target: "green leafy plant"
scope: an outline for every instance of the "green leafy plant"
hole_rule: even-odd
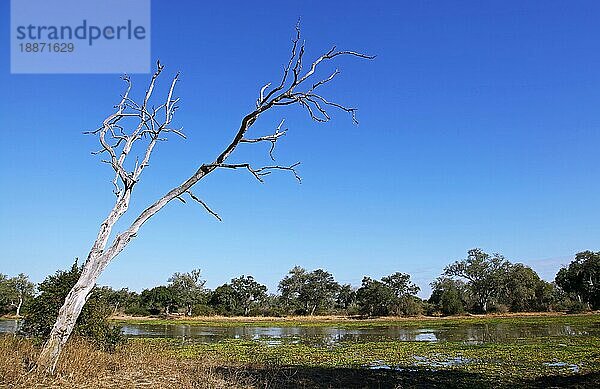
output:
[[[33,337],[41,341],[45,340],[49,335],[60,308],[69,292],[80,276],[81,270],[76,261],[68,271],[60,270],[46,278],[39,286],[39,293],[29,304],[21,331],[24,335]],[[112,312],[112,307],[101,294],[95,290],[91,294],[74,328],[74,333],[89,339],[100,348],[107,351],[113,351],[124,339],[119,328],[112,325],[108,319]]]

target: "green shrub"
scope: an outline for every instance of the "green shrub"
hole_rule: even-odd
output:
[[[459,314],[464,312],[464,307],[458,291],[456,288],[451,288],[444,291],[441,296],[440,302],[442,313],[445,315],[454,315]]]
[[[415,296],[405,296],[399,299],[399,311],[405,316],[417,316],[422,314],[423,310],[423,305],[421,299]]]
[[[215,314],[215,310],[211,307],[205,304],[195,304],[193,307],[192,311],[192,315],[195,316],[210,316]]]
[[[21,331],[24,335],[34,337],[41,341],[45,340],[49,335],[58,315],[59,310],[71,288],[75,285],[81,273],[81,267],[77,266],[77,260],[68,272],[60,270],[46,278],[39,286],[39,294],[29,303],[28,308]],[[74,334],[82,336],[89,339],[102,349],[108,351],[114,350],[116,346],[125,340],[119,328],[113,326],[109,323],[108,318],[112,312],[112,307],[98,294],[93,290],[81,313],[74,329]]]
[[[590,309],[589,308],[586,303],[580,301],[574,300],[573,300],[568,304],[567,305],[567,313],[570,314],[576,314],[585,312]]]
[[[127,307],[123,312],[124,314],[132,316],[150,316],[150,313],[146,308],[138,306],[133,306],[131,307]]]
[[[508,313],[510,310],[508,306],[504,304],[498,303],[494,304],[488,308],[488,312],[492,313],[496,313],[503,314]]]

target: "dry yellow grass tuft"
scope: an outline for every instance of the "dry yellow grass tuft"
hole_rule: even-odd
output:
[[[40,350],[28,340],[10,336],[0,336],[0,387],[11,388],[222,388],[238,388],[253,387],[247,377],[224,377],[216,371],[218,364],[214,361],[200,357],[192,360],[175,357],[164,352],[158,344],[135,342],[130,342],[111,354],[97,350],[83,339],[74,339],[68,343],[58,363],[55,376],[50,376],[36,371],[33,365]]]

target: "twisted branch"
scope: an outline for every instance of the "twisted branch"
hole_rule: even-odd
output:
[[[281,131],[281,128],[285,120],[284,118],[280,123],[273,134],[257,138],[250,139],[244,138],[240,139],[240,143],[256,143],[265,141],[271,143],[271,146],[269,150],[269,155],[272,161],[276,160],[273,155],[273,152],[277,141],[280,137],[285,135],[288,129]]]
[[[241,143],[270,142],[269,156],[274,160],[273,151],[278,140],[287,133],[287,129],[281,130],[283,119],[273,134],[256,137],[246,137],[247,133],[258,119],[262,113],[276,107],[296,104],[305,108],[313,120],[323,122],[331,120],[327,108],[336,108],[351,114],[353,122],[357,123],[355,109],[327,99],[317,92],[323,86],[334,80],[340,72],[337,70],[325,77],[308,84],[322,64],[340,56],[348,56],[371,60],[375,57],[352,51],[336,51],[336,46],[313,61],[308,70],[303,73],[303,62],[305,54],[305,42],[300,43],[300,27],[296,24],[296,33],[292,43],[291,53],[283,72],[281,80],[277,86],[271,89],[271,83],[265,84],[260,90],[255,109],[242,118],[240,125],[232,140],[217,156],[212,163],[201,164],[193,174],[141,212],[126,230],[116,236],[111,244],[102,253],[102,257],[109,260],[118,254],[137,233],[140,227],[174,198],[185,202],[182,196],[187,193],[195,201],[201,204],[211,214],[221,220],[204,202],[191,193],[191,188],[209,174],[218,168],[248,170],[260,183],[264,182],[264,177],[275,171],[290,171],[300,183],[301,178],[296,170],[299,163],[289,165],[273,165],[254,168],[249,162],[235,163],[227,162],[231,155]],[[106,161],[111,164],[117,173],[115,181],[124,184],[124,189],[115,190],[119,199],[126,197],[137,182],[143,169],[148,166],[150,156],[157,141],[166,140],[161,134],[167,135],[171,133],[184,137],[181,131],[169,127],[179,99],[173,98],[173,91],[179,75],[173,79],[166,101],[157,108],[148,109],[148,105],[156,80],[164,67],[157,62],[157,69],[152,78],[142,103],[138,104],[129,98],[130,83],[128,78],[124,78],[129,85],[115,113],[106,119],[101,128],[91,133],[100,135],[102,150],[112,157]],[[123,163],[130,152],[132,144],[141,139],[149,139],[146,151],[132,172],[126,172]],[[139,125],[128,135],[118,123],[123,118],[136,118]],[[103,139],[108,133],[112,139],[112,144],[108,143]],[[164,112],[163,119],[158,119],[158,112]],[[116,157],[116,151],[121,146],[120,156]]]
[[[262,177],[271,174],[275,170],[284,170],[292,172],[295,178],[301,183],[301,178],[295,169],[296,166],[300,165],[300,162],[298,162],[289,166],[282,166],[276,165],[270,166],[266,166],[256,169],[252,168],[252,167],[249,163],[231,164],[220,164],[215,167],[230,169],[240,169],[240,168],[248,170],[259,182],[264,183],[264,181]]]

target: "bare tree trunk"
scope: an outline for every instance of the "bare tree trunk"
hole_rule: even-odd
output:
[[[37,368],[53,374],[62,349],[72,332],[83,307],[96,283],[100,274],[116,254],[111,255],[112,251],[104,252],[113,227],[118,220],[125,212],[129,205],[130,189],[125,189],[107,218],[101,225],[97,238],[82,269],[80,277],[68,294],[60,310],[56,321],[38,359]]]
[[[23,297],[21,294],[19,297],[19,302],[16,307],[16,316],[18,317],[22,316],[20,314],[20,312],[23,302]]]
[[[59,312],[57,319],[52,329],[49,337],[37,361],[38,369],[42,369],[49,373],[53,373],[60,354],[62,349],[72,332],[83,307],[96,283],[96,281],[101,272],[108,263],[109,259],[100,269],[95,266],[95,262],[88,260],[84,266],[80,277],[65,299],[65,301]]]
[[[42,369],[49,373],[53,373],[60,354],[64,345],[72,332],[78,317],[89,295],[95,284],[95,280],[90,275],[88,270],[84,277],[80,278],[74,287],[67,296],[64,303],[59,312],[59,314],[49,337],[37,361],[38,369]]]

